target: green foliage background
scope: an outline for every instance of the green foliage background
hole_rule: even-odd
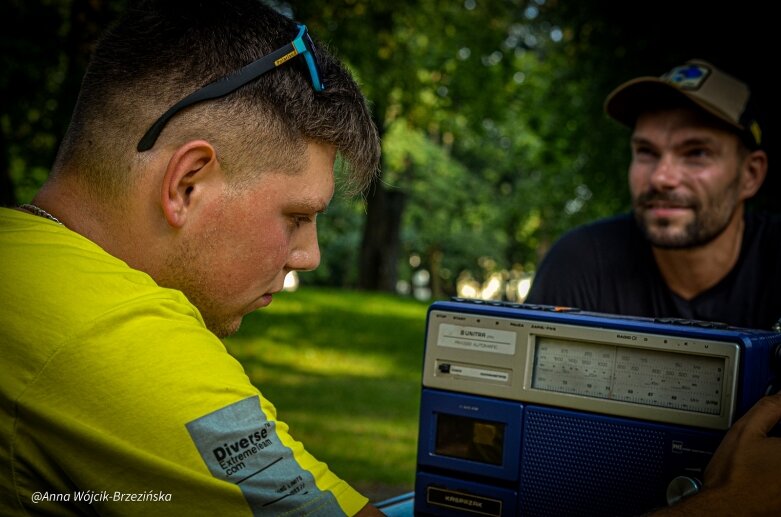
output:
[[[771,39],[764,3],[691,0],[619,3],[603,0],[400,0],[392,3],[363,0],[270,1],[279,10],[306,23],[317,37],[350,66],[370,101],[383,138],[383,187],[404,197],[399,251],[389,239],[388,256],[398,254],[399,279],[408,280],[417,268],[431,271],[434,296],[452,294],[457,276],[465,270],[480,280],[493,270],[513,268],[532,271],[553,241],[563,232],[579,224],[627,208],[625,169],[628,156],[627,131],[606,118],[601,109],[606,94],[619,83],[638,74],[656,75],[691,56],[705,57],[759,84],[756,91],[767,100],[772,91],[767,80],[772,67],[762,65],[761,50]],[[11,0],[0,5],[0,108],[0,189],[3,205],[29,201],[46,176],[68,119],[89,53],[99,32],[126,6],[128,0]],[[362,199],[338,199],[322,221],[323,267],[304,281],[323,285],[355,286],[366,208]],[[773,200],[780,180],[772,175],[760,200]],[[420,263],[412,268],[407,259],[420,256]]]
[[[552,242],[563,232],[579,224],[627,208],[625,169],[628,156],[627,132],[602,114],[602,101],[614,86],[635,75],[660,73],[691,56],[705,57],[751,80],[761,101],[774,97],[761,50],[772,41],[766,7],[760,2],[695,1],[691,0],[618,3],[607,0],[400,0],[392,3],[363,0],[269,1],[279,10],[302,21],[352,69],[369,99],[384,140],[383,187],[404,196],[398,278],[409,280],[416,267],[431,271],[435,297],[453,293],[456,276],[466,270],[479,279],[491,272],[484,268],[533,270]],[[126,6],[128,0],[11,0],[0,5],[0,186],[3,205],[29,201],[46,176],[70,114],[89,53],[99,32]],[[362,199],[339,199],[322,220],[323,268],[305,281],[333,286],[355,286],[365,209]],[[772,207],[780,180],[772,174],[758,200]],[[418,266],[407,265],[411,254],[422,258]],[[773,127],[767,123],[766,132],[772,139]]]

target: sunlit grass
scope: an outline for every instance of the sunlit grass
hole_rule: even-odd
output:
[[[423,342],[427,304],[390,295],[326,289],[304,288],[296,292],[277,295],[271,306],[246,317],[239,333],[225,340],[227,348],[244,366],[251,380],[277,408],[279,418],[290,425],[292,435],[319,459],[328,463],[332,470],[371,497],[379,486],[383,495],[411,491],[414,480]]]

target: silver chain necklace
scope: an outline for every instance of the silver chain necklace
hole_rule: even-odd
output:
[[[23,209],[35,215],[48,219],[57,223],[57,224],[64,225],[61,221],[51,214],[45,210],[35,205],[31,204],[23,204],[18,207]]]

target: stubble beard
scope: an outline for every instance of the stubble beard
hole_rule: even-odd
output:
[[[722,234],[732,221],[738,206],[738,187],[739,179],[737,175],[735,180],[726,187],[720,196],[707,200],[705,204],[695,198],[650,189],[633,200],[633,209],[636,222],[647,240],[655,247],[663,249],[687,249],[705,246]],[[693,214],[692,220],[676,232],[673,220],[662,218],[651,221],[646,211],[647,204],[654,201],[664,202],[679,206],[688,206]]]
[[[180,290],[192,305],[196,307],[201,315],[208,330],[221,338],[235,334],[239,329],[242,321],[241,317],[237,318],[226,314],[224,310],[211,294],[210,278],[220,273],[213,271],[209,272],[197,266],[199,262],[199,257],[203,252],[203,246],[198,247],[189,241],[178,245],[169,255],[166,261],[166,273],[164,278],[158,280],[159,285]],[[206,246],[212,241],[205,239]]]

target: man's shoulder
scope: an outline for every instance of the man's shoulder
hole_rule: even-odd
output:
[[[765,212],[756,212],[748,211],[745,216],[747,231],[754,236],[773,238],[781,235],[781,214]]]
[[[592,234],[598,234],[607,233],[611,234],[616,231],[624,233],[634,232],[638,229],[633,216],[629,213],[622,213],[616,215],[599,219],[582,225],[571,231],[574,232],[584,232]]]
[[[581,248],[587,246],[605,245],[616,243],[626,243],[640,235],[635,222],[631,214],[620,214],[581,225],[565,233],[556,243],[556,247],[570,247]]]
[[[612,286],[627,279],[637,278],[636,269],[641,261],[635,259],[637,242],[643,238],[632,234],[639,234],[631,214],[621,214],[588,223],[569,231],[554,243],[538,268],[528,302],[572,306],[604,312],[615,312],[613,306],[606,302],[606,296],[615,291]]]
[[[743,257],[751,257],[751,261],[757,261],[774,268],[777,261],[781,256],[781,247],[779,243],[781,239],[781,214],[777,214],[765,212],[747,212],[745,218],[744,242],[742,248]]]
[[[595,272],[604,270],[615,274],[617,268],[622,270],[638,261],[628,259],[641,253],[638,248],[644,241],[631,214],[622,214],[616,216],[600,219],[575,228],[566,233],[556,241],[546,255],[542,265],[544,269],[555,269],[561,271]]]
[[[122,331],[137,321],[142,328],[157,317],[175,325],[185,321],[195,327],[204,327],[199,312],[180,291],[160,287],[146,272],[134,269],[84,237],[63,227],[36,217],[28,216],[15,222],[12,228],[5,227],[0,233],[0,278],[14,281],[0,282],[0,296],[8,302],[0,308],[0,334],[8,340],[22,344],[34,341],[39,349],[46,343],[54,345],[102,324],[97,334],[105,336]]]

